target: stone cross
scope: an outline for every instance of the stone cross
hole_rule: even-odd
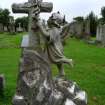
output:
[[[35,9],[36,5],[40,10],[40,12],[51,12],[53,7],[53,4],[51,3],[46,2],[42,2],[42,0],[27,0],[29,1],[22,4],[13,4],[12,7],[12,11],[15,13],[24,13],[29,15],[29,42],[28,47],[34,48],[34,49],[38,47],[40,42],[40,38],[38,37],[41,35],[37,35],[39,34],[37,29],[36,31],[32,29],[33,25],[35,27],[36,22],[34,21],[33,16],[33,12],[36,8]]]

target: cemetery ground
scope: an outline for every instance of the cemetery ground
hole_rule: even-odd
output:
[[[68,58],[72,58],[73,59],[75,64],[73,69],[68,67],[70,66],[66,65],[65,67],[66,77],[76,82],[78,82],[77,83],[81,89],[86,91],[88,95],[88,105],[105,105],[105,48],[94,46],[96,45],[89,45],[80,40],[74,39],[67,39],[67,42],[65,48],[64,47],[65,54]],[[17,76],[19,68],[18,70],[19,61],[21,53],[21,48],[19,47],[22,39],[22,35],[26,33],[22,33],[15,35],[10,35],[7,33],[3,33],[5,34],[0,34],[0,74],[4,74],[5,76],[6,82],[3,96],[0,96],[0,105],[11,105],[11,100],[15,92]],[[56,66],[53,66],[53,74],[56,75],[57,75],[57,70]]]

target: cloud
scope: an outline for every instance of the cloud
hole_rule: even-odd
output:
[[[73,17],[80,16],[84,16],[88,15],[91,11],[94,11],[95,14],[99,16],[100,16],[100,12],[101,8],[105,3],[105,0],[45,0],[43,1],[49,2],[53,2],[54,5],[53,12],[55,12],[59,11],[63,14],[65,14],[68,21],[71,21]],[[9,8],[11,11],[11,6],[14,2],[17,3],[27,2],[29,0],[3,0],[0,4],[1,7],[4,8]],[[43,18],[48,19],[48,16],[49,18],[50,14],[41,14],[41,17],[45,17]],[[17,14],[13,14],[12,12],[12,15],[16,17],[22,16],[24,15]]]

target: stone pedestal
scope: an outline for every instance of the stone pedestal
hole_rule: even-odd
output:
[[[46,60],[46,55],[41,52],[42,51],[37,52],[33,50],[30,49],[32,48],[28,48],[28,36],[24,36],[24,39],[22,43],[23,52],[20,61],[20,69],[18,77],[18,81],[16,93],[12,101],[13,105],[87,105],[87,96],[84,90],[83,92],[74,81],[70,81],[62,77],[56,78],[52,78],[52,71],[50,67],[50,63]]]

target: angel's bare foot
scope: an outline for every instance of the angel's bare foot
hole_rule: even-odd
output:
[[[72,59],[68,59],[69,63],[69,65],[73,68],[74,67],[73,60]]]

